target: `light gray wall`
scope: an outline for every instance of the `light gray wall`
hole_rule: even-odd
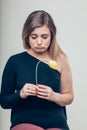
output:
[[[9,56],[16,53],[23,51],[21,36],[22,27],[28,14],[35,10],[39,9],[43,9],[49,12],[52,16],[53,17],[56,24],[58,30],[57,37],[59,44],[68,55],[72,71],[73,77],[73,85],[75,96],[75,97],[74,101],[72,105],[67,106],[68,118],[68,122],[71,129],[72,130],[87,130],[87,120],[86,118],[87,114],[86,109],[87,111],[87,105],[86,101],[87,97],[87,78],[86,80],[87,74],[87,62],[86,58],[87,52],[87,1],[85,0],[0,0],[0,77],[1,79],[2,72],[5,64]],[[4,110],[0,107],[0,130],[9,130],[10,122],[10,110]]]

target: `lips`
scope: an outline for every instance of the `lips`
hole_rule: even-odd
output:
[[[46,49],[43,47],[34,47],[37,49]]]

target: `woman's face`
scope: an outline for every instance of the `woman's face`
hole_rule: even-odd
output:
[[[34,29],[31,33],[29,37],[30,50],[34,51],[36,53],[42,53],[46,52],[50,44],[51,34],[49,29],[45,24],[44,26],[37,28]]]

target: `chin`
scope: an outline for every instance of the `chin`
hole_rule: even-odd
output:
[[[46,50],[36,50],[36,53],[40,53],[41,54],[46,52]]]
[[[45,51],[38,51],[35,53],[41,54],[45,53]]]

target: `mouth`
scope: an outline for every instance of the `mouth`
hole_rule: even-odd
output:
[[[45,52],[46,50],[46,48],[44,47],[35,47],[36,52],[41,53]]]
[[[43,47],[35,47],[35,49],[46,49]]]

